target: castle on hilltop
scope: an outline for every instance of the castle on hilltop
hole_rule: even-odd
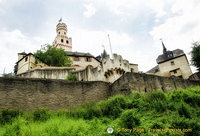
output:
[[[113,82],[123,75],[126,72],[138,72],[138,65],[136,64],[129,63],[129,61],[122,58],[122,56],[115,54],[113,54],[113,58],[112,60],[108,54],[107,54],[105,50],[104,50],[102,54],[96,57],[89,53],[77,52],[73,52],[72,49],[72,38],[68,37],[67,34],[67,25],[60,20],[56,28],[57,35],[54,40],[52,45],[56,48],[63,48],[71,59],[73,63],[74,64],[70,67],[55,67],[49,66],[41,61],[37,59],[37,63],[34,55],[35,54],[22,52],[23,53],[18,53],[18,60],[16,63],[15,73],[17,77],[34,78],[59,79],[66,79],[66,78],[69,73],[73,73],[79,81],[100,81]]]
[[[53,47],[57,48],[61,48],[65,50],[68,55],[74,64],[70,67],[55,67],[49,66],[41,61],[37,59],[37,64],[34,54],[22,52],[23,53],[18,53],[18,60],[16,63],[15,72],[16,76],[20,77],[29,78],[35,78],[58,79],[66,79],[69,73],[71,73],[76,76],[76,79],[80,81],[100,81],[113,82],[123,75],[124,73],[129,72],[134,72],[138,73],[138,64],[129,63],[129,61],[122,58],[122,56],[116,54],[112,54],[112,60],[105,50],[104,50],[102,54],[96,57],[89,53],[77,52],[72,52],[72,38],[67,36],[67,25],[60,20],[56,27],[57,36],[55,38],[53,42]],[[158,65],[145,73],[149,74],[168,77],[174,76],[183,78],[188,79],[192,74],[187,58],[183,50],[177,49],[172,51],[168,51],[162,41],[163,50],[163,54],[159,55],[156,60]]]

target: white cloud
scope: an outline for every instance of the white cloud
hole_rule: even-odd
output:
[[[139,66],[139,70],[147,71],[155,65],[155,60],[150,57],[151,55],[152,57],[152,52],[149,52],[144,54],[144,50],[143,49],[142,50],[140,45],[142,44],[148,46],[148,40],[147,42],[143,41],[143,43],[139,43],[132,37],[125,33],[120,33],[113,31],[109,30],[103,31],[93,31],[85,29],[76,28],[72,27],[71,30],[74,30],[67,35],[72,38],[72,44],[73,42],[72,49],[73,51],[88,52],[94,55],[95,56],[99,55],[103,52],[103,48],[102,45],[104,45],[106,50],[108,54],[111,54],[109,42],[108,38],[108,34],[109,34],[111,42],[112,48],[113,53],[117,53],[118,55],[122,55],[123,59],[127,59],[131,63],[138,64]]]
[[[0,54],[0,63],[1,61],[0,69],[3,70],[5,67],[7,73],[9,72],[13,72],[13,69],[18,57],[17,54],[24,51],[27,53],[32,52],[34,52],[41,47],[38,47],[39,44],[40,46],[43,40],[38,38],[30,38],[21,33],[21,31],[19,30],[7,31],[6,29],[2,29],[0,32],[0,49],[1,47]],[[0,73],[4,73],[2,72],[4,71],[0,71]]]
[[[85,10],[83,14],[86,18],[88,18],[92,16],[96,13],[96,9],[93,4],[89,3],[91,4],[84,4],[84,7],[86,8],[86,12]]]
[[[199,15],[200,9],[200,3],[196,3],[196,1],[195,0],[191,1],[185,0],[180,0],[182,1],[177,0],[172,7],[172,11],[177,15],[173,17],[169,18],[162,24],[153,28],[153,30],[149,33],[152,35],[156,45],[157,47],[161,46],[156,42],[159,38],[163,38],[166,45],[169,50],[173,50],[177,48],[182,49],[183,49],[186,54],[187,55],[189,60],[191,59],[189,53],[191,50],[191,43],[195,41],[199,41],[200,39],[199,33],[200,29],[200,19]],[[195,69],[193,66],[192,70],[195,71]]]

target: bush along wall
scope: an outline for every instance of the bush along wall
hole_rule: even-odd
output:
[[[161,91],[153,91],[146,94],[137,92],[132,93],[128,96],[122,95],[118,95],[97,103],[92,102],[88,102],[79,107],[75,107],[63,110],[51,111],[47,109],[39,109],[32,111],[9,110],[5,109],[0,111],[0,135],[10,135],[8,136],[17,135],[21,136],[24,135],[54,135],[59,136],[68,135],[72,136],[87,135],[124,135],[161,135],[183,135],[196,136],[200,135],[200,107],[199,103],[200,99],[200,87],[192,87],[194,88],[180,89],[165,93]],[[107,132],[108,127],[112,127],[114,130],[112,134]]]

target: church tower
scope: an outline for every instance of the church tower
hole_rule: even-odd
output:
[[[68,37],[67,34],[67,26],[66,24],[62,22],[62,17],[59,21],[59,23],[57,25],[56,29],[57,35],[53,43],[53,46],[57,48],[62,48],[66,51],[67,51],[71,52],[72,50],[72,38]]]

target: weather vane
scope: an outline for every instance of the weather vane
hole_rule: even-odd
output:
[[[59,20],[59,23],[63,22],[62,21],[62,16]]]

